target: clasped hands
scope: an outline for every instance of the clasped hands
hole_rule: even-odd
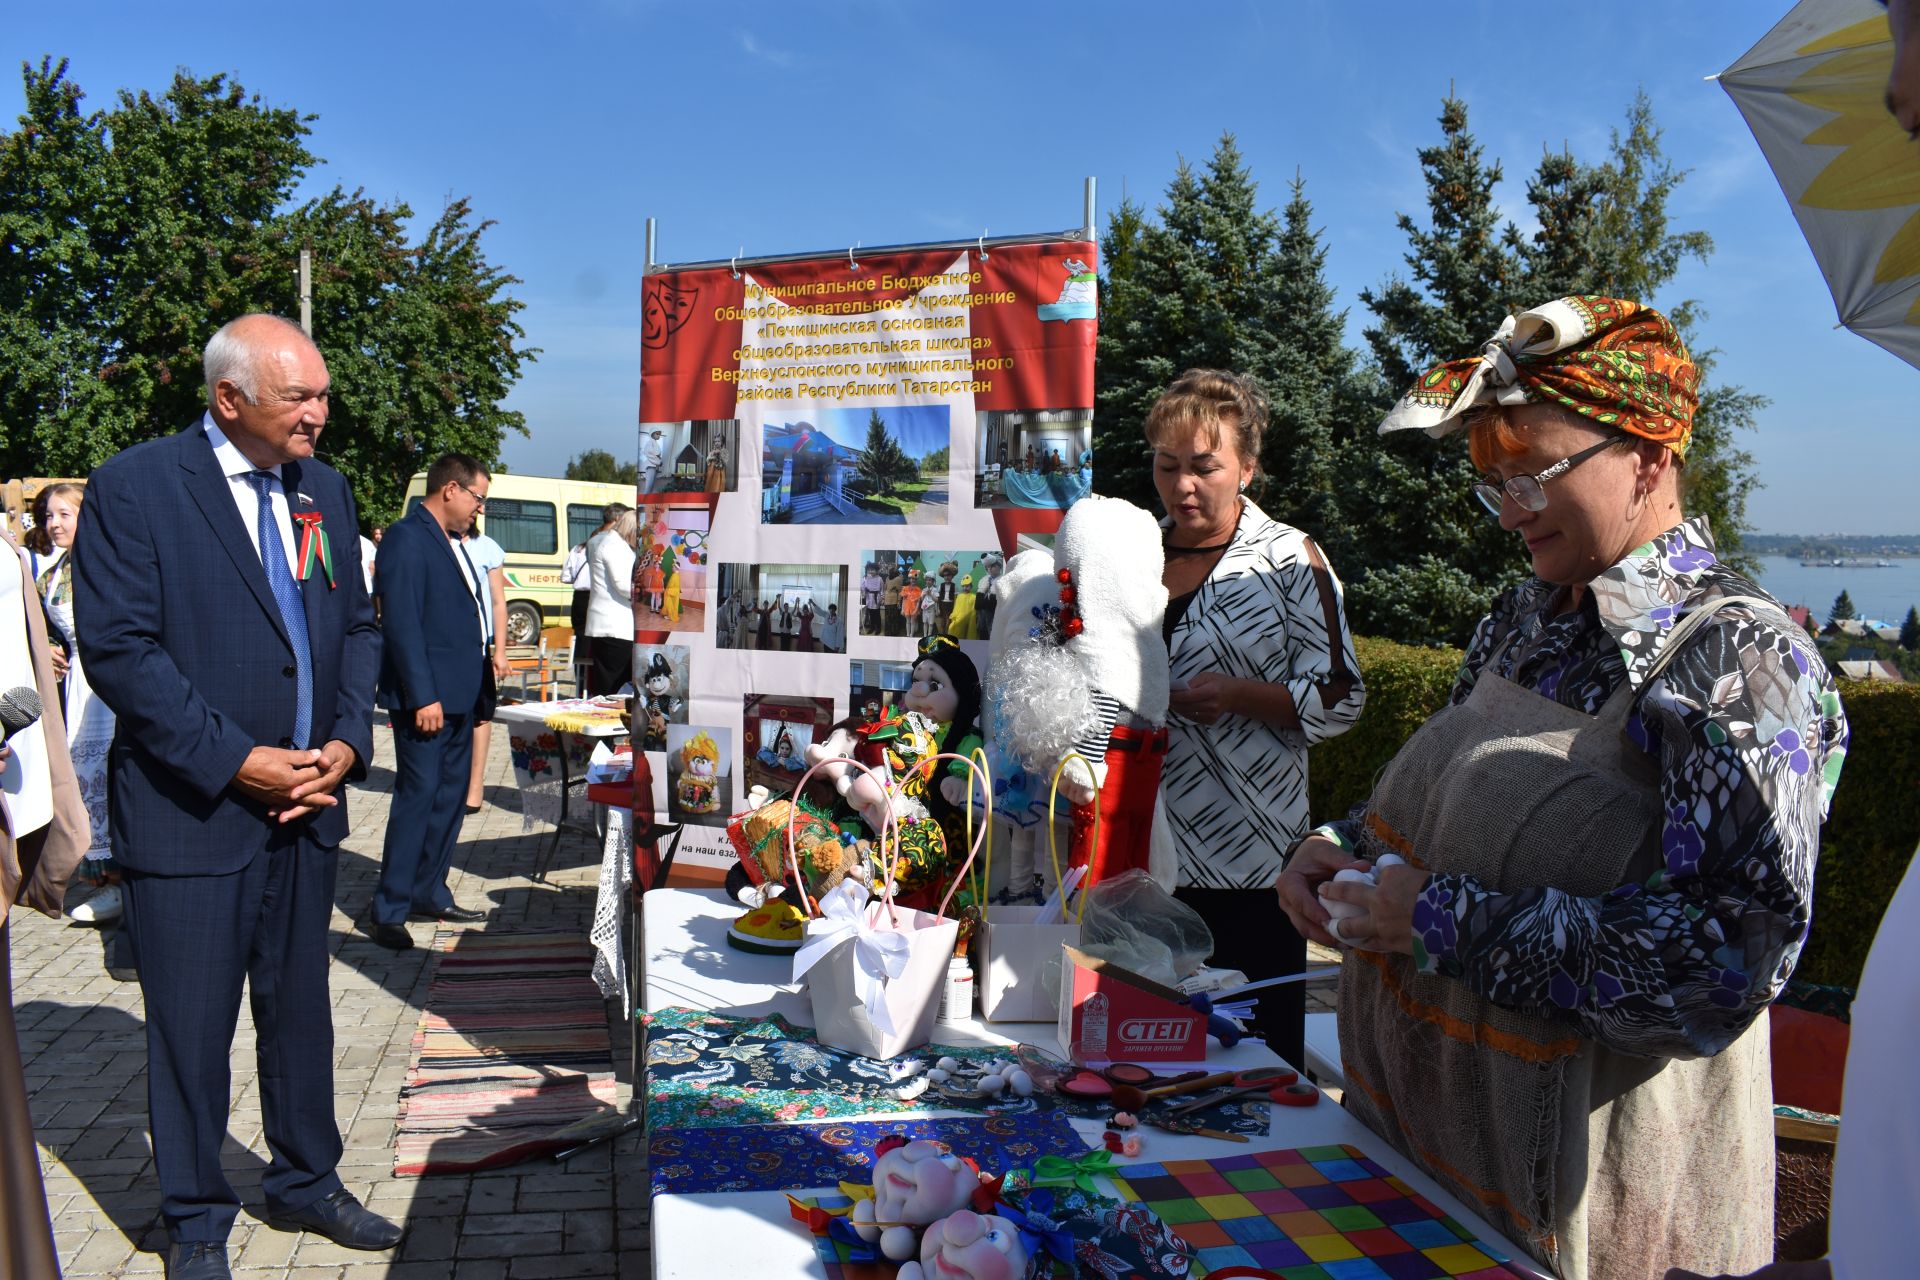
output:
[[[1380,869],[1375,886],[1355,881],[1333,881],[1340,870],[1371,870],[1369,860],[1356,858],[1333,841],[1315,834],[1300,842],[1274,887],[1282,909],[1300,934],[1323,945],[1351,947],[1362,950],[1412,955],[1412,910],[1429,878],[1428,873],[1406,864]],[[1318,890],[1325,886],[1325,900],[1361,906],[1363,914],[1339,920],[1337,937]]]
[[[269,815],[284,824],[340,802],[335,792],[356,757],[353,748],[337,738],[316,749],[286,749],[255,745],[232,781],[235,788],[267,806]]]

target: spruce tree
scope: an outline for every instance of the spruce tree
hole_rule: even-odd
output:
[[[1258,188],[1230,132],[1225,133],[1202,171],[1182,159],[1154,219],[1126,200],[1110,220],[1101,246],[1108,266],[1096,367],[1096,488],[1158,510],[1142,428],[1150,406],[1178,374],[1190,368],[1218,368],[1246,375],[1269,394],[1282,362],[1283,336],[1276,331],[1277,293],[1283,273],[1278,260],[1281,223],[1275,213],[1258,209]]]
[[[1852,620],[1858,619],[1857,610],[1846,590],[1842,589],[1832,605],[1829,615],[1830,623]]]
[[[1334,290],[1325,278],[1326,246],[1312,223],[1312,206],[1305,195],[1305,182],[1296,174],[1276,248],[1270,302],[1270,328],[1277,341],[1267,382],[1270,420],[1261,459],[1265,480],[1258,497],[1270,515],[1302,529],[1316,540],[1337,569],[1357,550],[1342,514],[1336,490],[1342,461],[1336,456],[1334,417],[1353,406],[1355,356],[1343,343],[1346,312],[1334,310]]]
[[[1920,651],[1920,608],[1911,606],[1901,626],[1899,637],[1899,645],[1910,652]]]

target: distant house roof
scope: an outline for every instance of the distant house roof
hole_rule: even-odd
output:
[[[1802,605],[1788,606],[1786,611],[1788,615],[1796,624],[1805,629],[1810,625],[1812,615],[1809,607]]]
[[[1904,682],[1904,677],[1889,661],[1876,659],[1861,660],[1846,660],[1838,664],[1840,676],[1845,679],[1861,681]]]
[[[1881,639],[1898,644],[1900,636],[1900,627],[1895,625],[1881,622],[1869,623],[1869,629],[1873,634]]]
[[[1855,619],[1848,619],[1839,621],[1829,622],[1822,633],[1826,635],[1843,634],[1858,637],[1863,637],[1868,634],[1865,624]]]

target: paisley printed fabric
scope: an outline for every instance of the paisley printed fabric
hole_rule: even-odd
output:
[[[1026,1099],[1007,1094],[977,1098],[927,1094],[904,1100],[896,1092],[904,1078],[895,1074],[909,1057],[1008,1060],[1012,1047],[932,1045],[888,1063],[820,1044],[809,1028],[797,1026],[774,1014],[763,1018],[734,1018],[691,1009],[669,1008],[643,1014],[645,1041],[642,1083],[647,1131],[849,1119],[854,1117],[947,1110],[978,1111],[997,1115],[1057,1112],[1067,1116],[1103,1118],[1112,1111],[1111,1104],[1038,1091]],[[1269,1105],[1263,1098],[1259,1103],[1227,1102],[1203,1109],[1190,1117],[1200,1125],[1259,1137],[1269,1131]]]
[[[1484,406],[1536,403],[1557,405],[1604,425],[1662,444],[1684,458],[1698,401],[1698,370],[1674,327],[1661,313],[1634,302],[1594,295],[1566,297],[1506,319],[1480,355],[1448,361],[1430,368],[1381,423],[1380,432],[1417,427],[1437,437],[1462,427],[1467,410]]]
[[[648,1146],[652,1194],[803,1189],[871,1182],[875,1143],[895,1133],[908,1140],[935,1139],[988,1172],[1032,1165],[1041,1156],[1079,1157],[1089,1148],[1060,1113],[903,1119],[895,1120],[740,1126],[723,1129],[652,1130]]]
[[[1549,888],[1503,895],[1466,876],[1434,876],[1415,907],[1414,926],[1425,969],[1458,978],[1484,997],[1509,1007],[1568,1015],[1587,1035],[1623,1052],[1652,1056],[1704,1056],[1725,1048],[1781,992],[1807,935],[1819,830],[1846,753],[1848,729],[1836,688],[1810,638],[1780,612],[1730,604],[1644,692],[1626,732],[1656,760],[1666,820],[1661,840],[1665,866],[1643,884],[1625,884],[1602,898],[1581,898]],[[1578,609],[1556,614],[1559,588],[1534,578],[1504,594],[1476,630],[1452,696],[1460,704],[1496,652],[1499,675],[1585,714],[1595,714],[1624,679],[1639,689],[1678,617],[1719,595],[1766,596],[1761,589],[1719,561],[1704,518],[1671,528],[1593,580]]]

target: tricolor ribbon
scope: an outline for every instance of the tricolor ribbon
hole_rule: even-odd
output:
[[[1032,1185],[1036,1187],[1070,1185],[1090,1194],[1097,1193],[1094,1178],[1114,1174],[1114,1162],[1112,1153],[1104,1148],[1090,1150],[1081,1156],[1073,1159],[1054,1155],[1043,1155],[1036,1160],[1033,1167]]]
[[[911,939],[904,933],[879,927],[884,913],[867,911],[870,895],[865,886],[849,878],[817,899],[822,916],[807,923],[807,940],[794,955],[792,979],[798,983],[813,966],[846,940],[853,940],[853,987],[876,1031],[889,1035],[896,1030],[886,1003],[887,982],[904,974],[911,955]]]
[[[297,577],[303,580],[311,578],[316,562],[324,572],[331,590],[337,586],[328,535],[323,524],[323,514],[318,511],[291,512],[293,521],[300,528],[300,543],[297,557],[299,566]]]

